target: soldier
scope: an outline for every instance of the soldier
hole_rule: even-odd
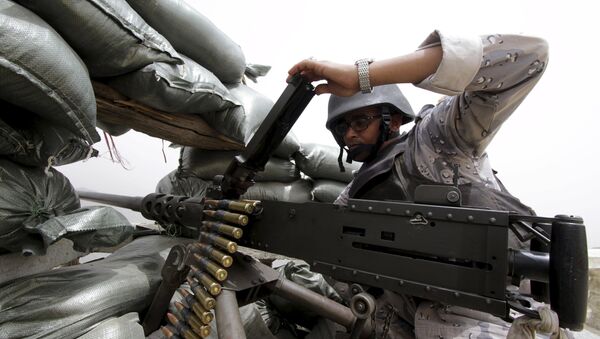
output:
[[[463,205],[513,211],[523,214],[533,214],[532,210],[510,194],[494,174],[485,150],[502,124],[515,110],[539,80],[547,64],[548,52],[546,41],[538,38],[512,35],[489,35],[471,38],[457,37],[435,30],[414,53],[394,58],[378,61],[363,59],[351,66],[309,59],[300,62],[289,70],[290,76],[300,73],[310,81],[327,80],[316,87],[316,94],[331,93],[326,126],[340,146],[340,168],[343,148],[347,151],[347,162],[358,161],[365,163],[335,202],[344,206],[349,198],[380,200],[413,200],[414,188],[421,184],[449,184],[457,186],[461,191]],[[506,337],[507,323],[453,307],[454,318],[448,316],[448,307],[424,303],[418,306],[411,298],[391,294],[384,290],[385,297],[378,300],[378,336],[409,337],[413,327],[417,337],[433,337],[474,336],[482,332]],[[437,105],[426,105],[416,116],[396,83],[412,83],[419,87],[446,95]],[[407,133],[399,135],[399,126],[414,119],[416,125]],[[486,330],[460,328],[460,324],[481,324],[484,320]],[[523,247],[515,237],[510,238],[510,247]],[[462,320],[448,321],[449,318]]]

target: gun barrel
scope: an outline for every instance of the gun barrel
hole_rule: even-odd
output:
[[[77,191],[80,198],[87,200],[119,207],[130,209],[136,211],[141,212],[141,209],[143,197],[130,196],[126,196],[110,194],[101,193],[88,191]]]

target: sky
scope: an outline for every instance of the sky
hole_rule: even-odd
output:
[[[502,128],[487,150],[493,167],[510,192],[544,216],[561,214],[578,215],[584,218],[587,228],[589,247],[600,247],[600,186],[598,182],[600,105],[597,91],[600,72],[597,65],[600,52],[596,39],[600,30],[597,5],[592,1],[577,1],[561,2],[510,0],[499,2],[467,1],[295,1],[205,1],[187,0],[242,48],[247,62],[273,66],[268,74],[250,86],[275,101],[284,89],[288,69],[297,62],[309,57],[349,64],[360,58],[369,57],[379,60],[412,52],[435,29],[461,34],[475,35],[492,34],[523,34],[544,37],[550,44],[550,60],[543,78]],[[86,161],[56,168],[67,176],[76,188],[112,193],[142,196],[154,191],[157,181],[177,167],[178,150],[169,148],[169,143],[137,132],[130,132],[113,140],[128,164],[127,169],[111,161],[104,140],[95,145],[101,155]],[[334,145],[334,140],[325,128],[327,96],[323,95],[313,99],[292,130],[303,143],[313,142]],[[440,96],[404,83],[401,87],[416,112],[427,103],[436,103]]]

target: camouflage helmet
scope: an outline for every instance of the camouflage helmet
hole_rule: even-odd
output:
[[[333,127],[333,123],[347,113],[364,107],[386,105],[392,109],[392,114],[396,112],[403,114],[403,124],[414,120],[415,115],[408,101],[397,86],[393,84],[374,87],[372,92],[365,94],[361,92],[349,97],[344,97],[333,95],[330,96],[328,107],[328,116],[326,124],[327,129],[331,131]]]

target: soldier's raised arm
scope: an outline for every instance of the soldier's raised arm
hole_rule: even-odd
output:
[[[443,57],[436,71],[415,86],[451,96],[432,110],[431,120],[443,119],[448,122],[443,129],[454,137],[458,147],[464,151],[468,149],[473,156],[481,155],[501,125],[510,116],[539,80],[546,66],[548,59],[548,46],[544,39],[515,35],[488,35],[472,38],[457,37],[446,35],[439,31],[434,31],[420,47],[428,49],[432,46],[442,46]]]

